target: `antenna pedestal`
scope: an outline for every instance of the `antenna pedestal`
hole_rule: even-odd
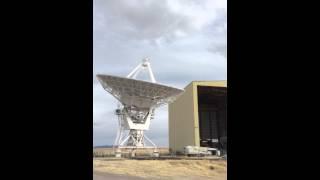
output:
[[[147,109],[143,109],[135,107],[128,107],[124,106],[123,108],[119,109],[117,109],[116,113],[118,116],[119,123],[118,134],[117,138],[115,142],[115,146],[119,148],[143,148],[147,146],[147,140],[151,145],[152,143],[152,147],[156,148],[156,145],[149,139],[145,136],[144,131],[149,129],[151,119],[153,119],[154,114],[154,110],[153,108]]]

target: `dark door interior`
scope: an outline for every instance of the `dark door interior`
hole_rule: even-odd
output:
[[[211,147],[226,150],[227,126],[226,106],[227,100],[226,102],[227,93],[226,88],[212,87],[202,86],[198,86],[198,95],[199,123],[200,141],[200,145],[206,147]]]

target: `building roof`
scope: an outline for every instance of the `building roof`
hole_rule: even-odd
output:
[[[206,86],[221,87],[227,87],[227,80],[216,80],[212,81],[193,81],[186,86],[187,87],[191,85],[194,86]]]

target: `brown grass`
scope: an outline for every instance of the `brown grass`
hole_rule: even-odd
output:
[[[137,176],[149,179],[196,179],[200,178],[202,179],[225,180],[226,178],[226,161],[222,160],[216,161],[218,160],[135,160],[125,159],[112,161],[103,159],[94,159],[93,163],[94,171],[100,172],[104,172],[121,175]]]

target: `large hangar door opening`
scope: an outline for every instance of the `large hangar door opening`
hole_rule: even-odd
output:
[[[217,148],[226,150],[227,130],[227,92],[226,87],[218,87],[202,86],[198,86],[198,100],[199,122],[200,146]]]

